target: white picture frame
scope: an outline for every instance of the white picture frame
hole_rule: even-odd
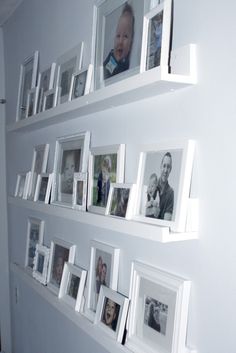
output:
[[[151,69],[155,67],[160,67],[165,68],[168,73],[169,69],[170,52],[171,44],[172,15],[172,0],[166,0],[161,2],[156,6],[149,12],[144,16],[143,26],[142,49],[140,69],[140,73]]]
[[[49,91],[49,90],[53,89],[54,85],[56,68],[56,63],[54,62],[48,67],[47,67],[40,72],[39,75],[38,84],[39,92],[38,96],[37,113],[39,113],[43,111],[44,97],[45,92]]]
[[[73,202],[73,191],[74,173],[79,172],[85,172],[87,171],[90,140],[90,132],[86,131],[71,135],[58,138],[56,142],[54,165],[54,180],[52,190],[52,203],[58,205],[72,208]]]
[[[87,183],[88,173],[86,172],[82,172],[80,173],[74,173],[74,177],[73,194],[73,208],[82,211],[86,211],[87,190]]]
[[[26,118],[28,118],[36,114],[37,113],[37,109],[38,95],[39,91],[38,86],[37,86],[29,90],[28,91],[27,97],[26,114]]]
[[[118,144],[114,145],[111,145],[91,148],[89,159],[89,169],[88,192],[88,208],[89,212],[101,214],[105,214],[106,207],[111,183],[123,183],[124,179],[125,153],[125,144]]]
[[[27,100],[28,90],[32,89],[32,88],[36,87],[37,81],[38,62],[39,58],[39,52],[35,51],[33,55],[26,58],[22,64],[21,63],[20,71],[20,75],[18,93],[17,105],[16,116],[16,121],[18,121],[22,120],[26,118],[26,110]]]
[[[110,188],[107,205],[106,208],[105,215],[113,217],[122,218],[127,220],[132,218],[135,198],[134,200],[135,194],[134,196],[135,190],[135,186],[134,184],[130,184],[124,183],[126,184],[118,183],[112,183]]]
[[[134,219],[143,222],[168,227],[175,232],[184,232],[185,230],[189,202],[192,170],[194,157],[195,141],[191,140],[180,140],[176,141],[168,141],[161,143],[147,145],[141,147],[139,162],[137,181],[137,189],[134,214]]]
[[[79,71],[77,70],[81,70],[83,54],[84,44],[85,43],[81,42],[78,45],[73,48],[69,50],[58,58],[57,63],[58,67],[57,78],[57,86],[62,89],[60,89],[58,100],[58,104],[64,103],[64,102],[68,101],[70,91],[72,75],[73,73]]]
[[[114,290],[117,290],[118,277],[119,269],[119,261],[120,249],[109,244],[108,244],[94,240],[91,241],[90,264],[88,275],[88,279],[86,289],[84,310],[84,314],[90,321],[94,321],[97,305],[99,293],[102,284]]]
[[[39,244],[36,245],[36,250],[33,265],[33,271],[32,276],[38,281],[42,284],[45,285],[47,284],[47,276],[49,259],[50,253],[50,249],[43,245]]]
[[[29,217],[27,223],[26,247],[25,262],[25,267],[26,269],[31,271],[33,270],[35,253],[36,251],[36,245],[38,244],[42,244],[43,242],[44,230],[44,224],[45,226],[44,220],[37,218],[33,217]]]
[[[43,113],[45,111],[53,108],[56,107],[58,100],[58,94],[60,91],[61,90],[57,87],[53,88],[52,88],[44,92],[43,97],[43,105],[42,109]]]
[[[70,86],[69,101],[71,101],[72,100],[88,94],[90,92],[92,79],[93,69],[93,65],[89,64],[87,68],[78,71],[72,74],[71,87]]]
[[[85,284],[87,273],[87,271],[81,268],[70,263],[66,262],[64,266],[62,278],[59,292],[58,297],[63,301],[73,308],[79,313],[83,302],[83,296]]]
[[[40,175],[39,173],[37,180],[35,193],[34,197],[34,201],[37,202],[41,202],[47,204],[49,203],[51,194],[52,185],[53,181],[53,177],[54,177],[53,173],[41,173]]]
[[[100,329],[110,337],[120,343],[122,342],[123,338],[126,321],[129,303],[129,299],[121,294],[113,290],[102,285],[100,290],[98,302],[97,309],[94,322]]]
[[[18,173],[17,176],[16,188],[15,189],[14,196],[18,198],[27,199],[28,192],[29,188],[29,184],[30,180],[31,172],[21,172],[23,173]]]
[[[139,262],[132,262],[130,294],[130,307],[127,328],[126,347],[135,353],[152,353],[156,352],[165,353],[185,352],[185,348],[188,310],[191,282],[181,277]]]
[[[47,279],[47,285],[49,289],[53,292],[58,295],[62,278],[63,270],[65,262],[74,263],[76,249],[76,245],[58,238],[54,237],[51,242],[49,263]]]

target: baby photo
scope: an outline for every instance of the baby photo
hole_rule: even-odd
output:
[[[74,174],[75,172],[79,172],[80,164],[81,149],[77,149],[73,150],[64,150],[63,152],[61,170],[61,193],[73,195],[73,188]]]

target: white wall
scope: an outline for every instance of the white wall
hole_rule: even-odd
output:
[[[27,134],[10,134],[7,140],[8,178],[10,195],[14,190],[17,172],[30,169],[33,146],[39,143],[50,142],[49,172],[52,170],[56,137],[76,131],[90,130],[92,134],[92,146],[103,145],[123,142],[127,144],[126,171],[126,182],[135,182],[138,160],[138,144],[182,138],[191,138],[197,140],[197,147],[192,184],[192,194],[200,199],[200,213],[199,240],[168,244],[161,244],[131,237],[97,227],[88,226],[40,215],[46,222],[45,243],[49,245],[52,236],[62,236],[78,245],[76,263],[88,268],[89,262],[89,241],[94,238],[117,245],[122,249],[118,290],[128,295],[130,267],[132,260],[137,259],[191,279],[192,283],[187,340],[188,345],[196,347],[200,353],[212,353],[233,352],[235,348],[236,311],[234,306],[236,290],[235,274],[236,262],[235,248],[236,244],[234,227],[236,166],[234,162],[236,117],[235,88],[236,66],[236,43],[233,35],[236,31],[235,12],[236,6],[234,1],[228,1],[226,6],[222,7],[222,3],[211,0],[205,1],[182,0],[175,2],[173,48],[192,42],[198,45],[198,85],[188,88],[94,114],[58,125]],[[63,2],[55,0],[42,1],[25,0],[5,26],[4,31],[6,71],[7,117],[8,123],[15,121],[15,113],[20,63],[37,48],[40,52],[40,66],[44,67],[78,42],[84,40],[86,44],[85,64],[89,63],[92,32],[92,0],[83,1],[69,0]],[[36,297],[18,278],[14,278],[20,289],[21,306],[14,306],[15,325],[14,330],[14,353],[66,352],[106,352],[100,347],[95,348],[95,343],[78,330],[52,308],[48,307],[42,298]],[[9,228],[11,259],[23,265],[25,248],[27,218],[35,213],[10,205],[9,210]],[[56,326],[55,330],[49,330],[54,322]]]

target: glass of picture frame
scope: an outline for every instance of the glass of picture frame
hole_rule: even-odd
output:
[[[36,246],[36,250],[34,259],[33,264],[33,272],[32,274],[35,279],[41,283],[41,284],[46,285],[47,281],[48,264],[49,262],[50,249],[45,246],[41,245],[42,244],[37,244]]]
[[[30,270],[33,271],[35,253],[37,244],[42,244],[43,242],[44,226],[44,221],[40,219],[32,217],[28,217],[28,222],[27,231],[26,246],[25,267]]]
[[[43,104],[42,111],[45,111],[53,108],[56,107],[58,100],[58,95],[60,91],[60,88],[58,87],[54,87],[56,88],[52,88],[44,92],[43,97]]]
[[[31,176],[31,172],[25,172],[21,173],[18,173],[17,175],[17,179],[15,191],[14,196],[19,198],[26,199],[27,199],[28,192],[29,188],[29,184]]]
[[[72,78],[70,91],[69,96],[69,100],[72,100],[78,98],[87,94],[90,92],[92,79],[93,67],[91,64],[86,68],[78,71],[74,73],[73,72]]]
[[[50,199],[52,185],[53,181],[53,177],[54,177],[53,173],[42,173],[38,175],[35,193],[34,197],[34,201],[41,202],[48,204]]]
[[[134,191],[135,185],[133,184],[112,183],[110,188],[107,205],[105,214],[111,216],[120,218],[131,219],[132,217],[135,198],[134,200]]]
[[[39,74],[38,85],[39,91],[38,98],[37,111],[38,113],[43,111],[44,97],[45,92],[49,91],[49,90],[53,89],[54,85],[55,74],[56,68],[56,63],[52,63],[50,66],[42,70]]]

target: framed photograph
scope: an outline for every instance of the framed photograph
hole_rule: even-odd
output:
[[[72,207],[73,199],[73,193],[74,173],[82,172],[86,172],[87,170],[88,157],[90,140],[90,133],[88,132],[81,133],[59,138],[56,142],[55,158],[54,165],[54,179],[52,191],[52,203],[57,204],[63,206]]]
[[[128,309],[129,303],[129,299],[122,295],[102,285],[100,290],[96,314],[94,323],[98,325],[102,330],[112,338],[116,339],[120,343],[122,342]]]
[[[134,184],[114,184],[112,183],[110,188],[107,205],[105,214],[110,216],[131,219],[134,205]]]
[[[90,64],[87,69],[80,70],[77,72],[73,73],[72,78],[70,91],[69,96],[69,100],[72,100],[87,94],[90,92],[92,77],[93,69],[93,65]]]
[[[87,288],[87,292],[85,301],[84,314],[92,321],[94,321],[95,314],[97,306],[98,298],[101,285],[106,286],[114,290],[117,290],[117,286],[119,265],[119,257],[120,249],[114,247],[110,245],[100,242],[94,240],[91,243],[91,247],[90,266],[89,270]]]
[[[73,208],[82,211],[86,211],[86,207],[87,189],[87,179],[88,173],[84,172],[82,173],[74,173],[74,177],[73,194]]]
[[[44,92],[43,97],[43,104],[42,111],[45,111],[52,108],[56,107],[58,99],[58,92],[61,90],[57,87]]]
[[[26,112],[26,118],[30,117],[36,114],[37,112],[38,93],[39,92],[38,87],[36,87],[29,90],[28,91],[27,99]]]
[[[50,249],[45,246],[41,245],[42,244],[37,244],[36,246],[36,250],[34,259],[33,264],[33,272],[32,274],[35,279],[44,285],[46,285],[47,281],[48,264],[49,262]]]
[[[172,0],[165,0],[155,7],[147,14],[144,16],[143,31],[142,47],[141,64],[141,72],[160,66],[166,67],[168,71],[169,64],[170,52],[171,43],[170,43],[172,23]]]
[[[130,296],[130,309],[127,330],[126,345],[133,353],[151,353],[158,352],[169,353],[184,352],[185,348],[188,308],[190,289],[190,281],[178,276],[174,275],[153,267],[135,261],[132,265]]]
[[[37,111],[38,113],[43,111],[44,95],[46,92],[52,89],[53,89],[54,85],[55,73],[56,67],[56,63],[52,63],[50,67],[48,67],[39,73],[39,83],[38,81],[39,93],[38,98]]]
[[[36,189],[34,199],[34,201],[42,202],[46,204],[48,204],[50,200],[51,191],[53,179],[53,173],[50,174],[46,173],[41,173],[43,174],[39,174],[37,180]]]
[[[60,57],[57,61],[58,67],[57,86],[61,88],[59,96],[58,103],[63,103],[67,101],[68,102],[71,85],[72,75],[79,70],[81,70],[83,53],[84,43],[80,42],[77,46],[73,48]]]
[[[47,282],[48,287],[55,293],[58,294],[60,286],[65,262],[74,263],[76,247],[77,246],[62,240],[63,239],[54,238],[51,243],[50,254],[48,273]]]
[[[19,198],[26,199],[27,199],[28,190],[29,188],[29,184],[31,172],[27,172],[22,173],[19,173],[17,176],[17,180],[16,185],[15,192],[14,196]]]
[[[28,219],[27,234],[26,246],[25,267],[32,270],[33,270],[35,253],[36,251],[36,245],[38,244],[42,244],[43,242],[44,226],[44,221],[40,219],[31,217]]]
[[[61,283],[58,297],[61,299],[77,311],[79,312],[82,304],[83,299],[83,295],[85,284],[86,279],[87,271],[81,268],[66,262],[64,266],[64,268]]]
[[[37,179],[38,175],[42,173],[46,173],[47,164],[48,160],[49,148],[49,144],[41,144],[43,145],[38,145],[34,147],[32,163],[31,170],[31,176],[30,181],[28,198],[33,201],[34,197],[36,188]]]
[[[18,121],[26,118],[26,114],[27,102],[28,91],[33,88],[36,87],[37,82],[38,60],[39,56],[39,52],[35,51],[33,55],[25,59],[23,63],[20,68],[20,77],[19,82],[18,97],[17,104],[16,121]]]
[[[191,140],[179,141],[148,145],[143,147],[140,157],[137,181],[137,198],[135,203],[136,207],[135,212],[135,219],[140,221],[169,227],[172,231],[179,232],[185,231],[185,227],[188,208],[194,152],[195,146],[195,142]]]
[[[95,89],[97,89],[131,76],[140,72],[141,48],[142,39],[143,21],[144,14],[150,11],[150,0],[130,1],[119,0],[115,1],[105,1],[99,2],[94,20],[95,24],[94,35],[96,37],[95,50],[95,62],[94,66],[95,76]]]
[[[91,151],[89,161],[89,170],[88,193],[88,207],[89,211],[96,213],[105,214],[106,207],[111,183],[122,183],[124,180],[125,147],[125,144],[118,145],[113,145],[101,147],[92,148]]]

